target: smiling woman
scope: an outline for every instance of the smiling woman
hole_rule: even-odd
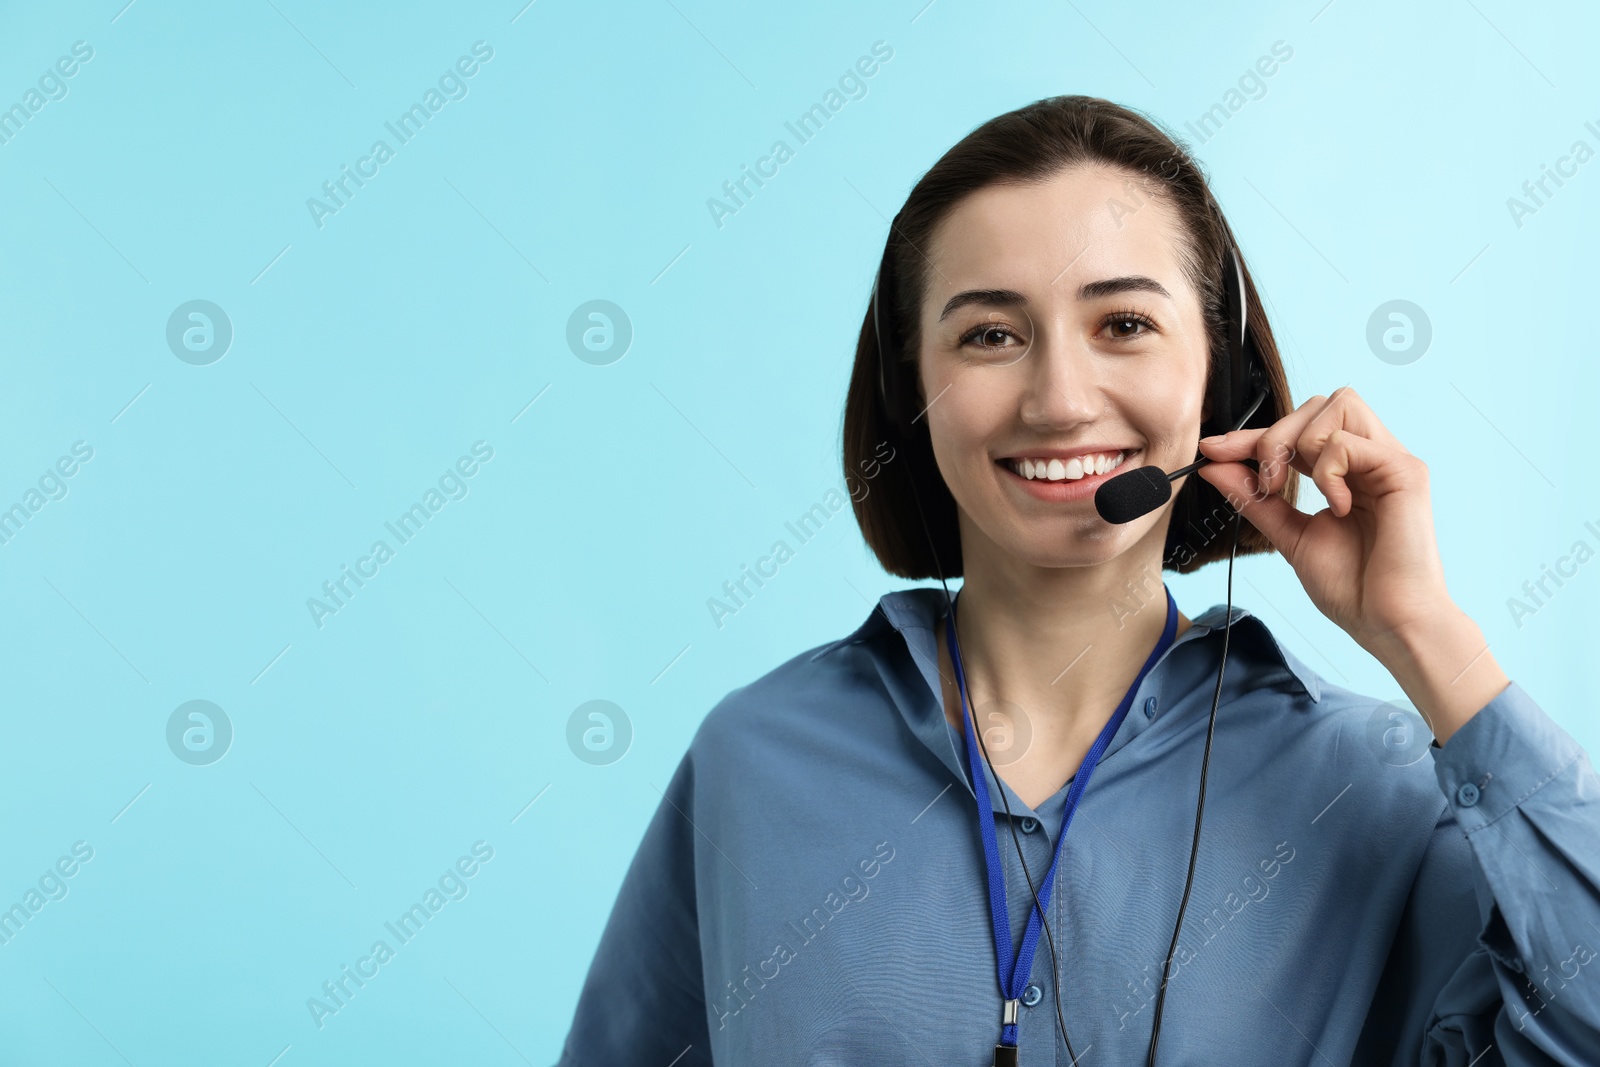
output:
[[[897,352],[881,354],[871,317],[861,329],[845,419],[843,457],[846,467],[890,433],[905,442],[912,478],[893,481],[855,509],[864,535],[889,573],[910,578],[964,575],[951,477],[969,476],[995,496],[1016,491],[988,467],[1021,454],[1008,448],[968,472],[935,459],[932,437],[914,423],[932,427],[945,413],[958,426],[975,404],[994,403],[994,384],[1026,404],[1022,419],[1037,429],[1092,394],[1112,393],[1174,429],[1210,415],[1206,388],[1227,353],[1222,278],[1204,265],[1220,262],[1233,237],[1197,166],[1183,151],[1139,117],[1079,107],[1075,121],[1065,105],[1038,105],[998,118],[968,135],[924,176],[891,226],[880,279],[886,311],[900,326]],[[1202,479],[1184,479],[1170,520],[1156,513],[1136,531],[1163,533],[1162,554],[1182,574],[1227,556],[1227,545],[1193,536],[1194,520],[1226,507],[1222,494]],[[1293,409],[1277,346],[1247,266],[1242,261],[1249,333],[1271,391],[1254,425],[1268,425]],[[1079,535],[1129,537],[1128,527],[1108,528],[1089,510],[1013,514],[1014,533],[1068,552],[1077,543],[1061,525],[1076,523]],[[1095,441],[1039,454],[1045,459],[1101,450],[1172,469],[1194,458],[1194,441],[1169,432],[1141,453],[1129,440]],[[1272,551],[1270,540],[1249,527],[1240,531],[1239,554]],[[915,522],[919,498],[927,509],[935,546],[931,549]],[[1092,498],[1094,483],[1050,498],[1061,500]],[[1297,500],[1297,475],[1291,470],[1282,494],[1289,504]],[[918,383],[916,397],[901,396],[892,386],[909,379]],[[1130,213],[1130,181],[1145,195]],[[885,374],[884,359],[903,365],[900,374]],[[884,402],[875,387],[881,376],[891,388]],[[959,446],[951,451],[976,460],[980,452]]]
[[[848,473],[886,442],[896,458],[853,508],[868,545],[889,574],[944,585],[888,592],[853,633],[800,654],[729,694],[706,716],[665,791],[625,878],[585,983],[559,1066],[948,1064],[1032,1067],[1070,1063],[1382,1064],[1387,1067],[1600,1064],[1600,970],[1579,968],[1600,948],[1600,779],[1580,748],[1496,662],[1475,623],[1449,598],[1433,530],[1426,470],[1349,387],[1293,405],[1270,326],[1236,240],[1195,161],[1147,117],[1095,97],[1044,99],[984,123],[948,151],[916,184],[890,228],[845,400],[842,459]],[[1293,568],[1311,601],[1390,672],[1421,715],[1416,729],[1389,704],[1323,680],[1231,594],[1235,556],[1274,552]],[[861,907],[841,911],[815,950],[783,964],[783,981],[767,989],[747,964],[785,951],[773,933],[824,894],[861,841],[893,840],[897,858]],[[1228,561],[1228,599],[1188,619],[1157,574]],[[1175,491],[1119,522],[1091,498],[1127,469]],[[1309,516],[1294,507],[1298,477],[1310,476],[1329,506]]]

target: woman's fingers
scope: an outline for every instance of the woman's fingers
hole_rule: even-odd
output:
[[[1214,462],[1198,469],[1197,473],[1219,490],[1232,507],[1239,511],[1247,521],[1261,531],[1291,566],[1295,563],[1297,547],[1302,533],[1310,517],[1298,510],[1276,493],[1258,491],[1255,475],[1241,464]]]
[[[1235,431],[1216,439],[1203,440],[1200,447],[1203,455],[1217,461],[1256,459],[1262,465],[1266,492],[1276,493],[1287,477],[1287,468],[1291,466],[1305,474],[1310,474],[1315,458],[1301,459],[1295,445],[1304,430],[1330,403],[1330,398],[1318,395],[1310,398],[1294,411],[1268,427]],[[1273,465],[1271,470],[1265,469],[1269,462]]]
[[[1313,481],[1326,499],[1334,515],[1340,517],[1347,515],[1353,506],[1355,489],[1374,501],[1387,494],[1426,484],[1426,468],[1422,461],[1402,450],[1397,451],[1352,432],[1340,429],[1332,432],[1326,439],[1312,474]]]
[[[1345,429],[1384,446],[1404,452],[1405,449],[1352,387],[1344,386],[1330,394],[1328,405],[1317,416],[1306,431],[1316,433],[1320,428],[1322,437],[1336,429]]]
[[[1262,468],[1262,482],[1266,493],[1277,493],[1285,484],[1289,467],[1310,475],[1321,459],[1328,438],[1339,430],[1352,433],[1403,454],[1410,455],[1351,387],[1345,386],[1326,397],[1318,395],[1309,399],[1294,412],[1266,428],[1236,431],[1217,440],[1204,442],[1200,445],[1202,454],[1217,461],[1256,459]]]

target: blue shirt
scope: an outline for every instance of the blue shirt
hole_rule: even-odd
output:
[[[1582,749],[1514,680],[1439,748],[1413,713],[1327,683],[1287,651],[1258,617],[1235,605],[1195,878],[1163,1011],[1159,1064],[1600,1065],[1600,779]],[[947,611],[943,589],[920,587],[887,594],[853,634],[799,655],[723,698],[706,717],[676,771],[625,876],[583,987],[558,1067],[988,1066],[1000,1032],[1002,1004],[974,791],[965,771],[964,741],[944,716],[933,625]],[[1041,937],[1020,1022],[1021,1067],[1068,1063],[1053,1012],[1057,982],[1071,1045],[1087,1065],[1143,1065],[1159,981],[1187,869],[1201,761],[1227,610],[1218,604],[1195,619],[1143,678],[1071,822],[1047,916],[1060,961]],[[985,768],[992,796],[1004,788],[1035,883],[1048,869],[1067,787],[1032,809]],[[994,804],[1016,941],[1033,906],[1001,804]]]

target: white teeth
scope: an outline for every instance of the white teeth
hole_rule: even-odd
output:
[[[1103,474],[1120,466],[1125,458],[1125,452],[1095,454],[1081,457],[1073,457],[1065,461],[1055,458],[1037,460],[1029,458],[1010,461],[1012,468],[1024,478],[1055,481],[1078,480],[1083,477]]]

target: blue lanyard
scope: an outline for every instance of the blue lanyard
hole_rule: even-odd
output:
[[[1040,931],[1041,908],[1048,907],[1068,826],[1092,773],[1131,706],[1135,692],[1154,663],[1175,639],[1178,608],[1163,582],[1168,607],[1164,631],[1118,707],[1089,750],[1070,787],[1052,862],[1038,893],[1038,906],[1032,909],[1020,950],[1014,956],[1004,874],[999,855],[993,807],[971,716],[967,706],[964,676],[955,635],[954,601],[946,631],[947,643],[961,698],[967,750],[979,810],[1001,992],[1007,1002],[1000,1044],[1013,1047],[1018,1044],[1017,1004],[1028,981]]]

